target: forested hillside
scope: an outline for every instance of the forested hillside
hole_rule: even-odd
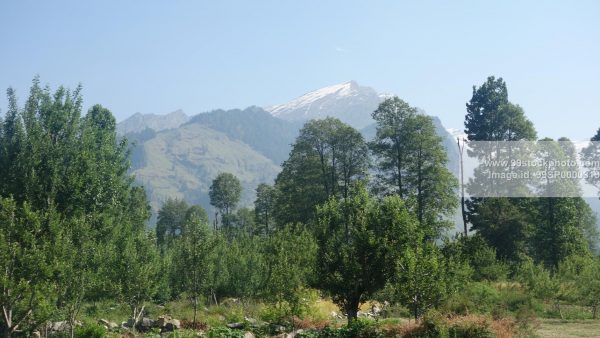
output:
[[[317,117],[336,117],[361,131],[365,139],[372,139],[375,135],[375,123],[371,114],[387,96],[378,93],[370,87],[360,86],[354,81],[320,89],[295,99],[288,103],[263,109],[259,107],[249,107],[245,109],[217,110],[188,117],[181,110],[166,115],[136,114],[118,124],[118,132],[129,140],[132,153],[132,171],[138,183],[147,187],[154,217],[161,203],[170,198],[184,198],[209,210],[211,206],[208,202],[208,187],[219,172],[231,172],[240,177],[244,190],[241,205],[250,206],[254,196],[253,192],[259,182],[272,184],[281,164],[288,158],[292,144],[306,120]],[[454,174],[458,175],[458,154],[455,140],[446,130],[438,117],[433,118],[437,134],[442,137],[444,146],[449,158],[448,166]],[[271,161],[270,166],[256,157],[257,153]],[[232,142],[214,141],[214,137],[222,139],[223,134]],[[248,159],[256,159],[257,165],[248,165]],[[201,158],[192,159],[192,153],[203,154]],[[419,114],[427,114],[420,109]]]

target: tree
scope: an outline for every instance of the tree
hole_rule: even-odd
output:
[[[408,141],[411,137],[409,128],[405,128],[407,120],[413,117],[417,114],[417,109],[397,97],[393,97],[382,102],[372,115],[377,124],[377,133],[375,139],[371,144],[371,148],[373,152],[378,158],[377,166],[381,173],[379,177],[379,183],[383,185],[382,189],[386,192],[393,186],[392,192],[405,199],[407,190],[405,180],[407,173],[407,167],[409,163],[409,152],[407,148]]]
[[[452,241],[446,241],[442,249],[443,255],[448,259],[453,259],[459,262],[467,262],[472,270],[471,279],[475,281],[485,281],[489,282],[502,281],[507,278],[509,271],[509,265],[504,262],[497,259],[496,250],[487,243],[479,233],[469,237],[459,237]]]
[[[598,318],[598,309],[600,306],[600,261],[597,257],[586,264],[578,279],[577,284],[580,289],[578,295],[581,300],[582,304],[591,307],[593,320]]]
[[[273,229],[274,223],[274,217],[273,215],[275,206],[276,190],[274,187],[264,183],[260,183],[256,189],[256,199],[254,203],[255,207],[255,216],[258,233],[269,235]]]
[[[41,279],[22,280],[28,285],[24,289],[10,293],[18,297],[28,295],[30,311],[26,309],[28,330],[33,329],[33,324],[48,318],[44,313],[52,307],[55,316],[64,315],[72,324],[85,298],[95,300],[109,295],[117,281],[111,271],[113,262],[109,247],[122,242],[123,236],[142,234],[150,211],[143,189],[130,186],[133,180],[128,173],[127,140],[119,140],[116,135],[116,122],[109,110],[95,104],[83,117],[81,113],[82,100],[80,87],[72,91],[60,87],[53,93],[49,87],[42,89],[35,77],[25,106],[19,109],[14,91],[9,88],[9,111],[2,123],[0,138],[0,196],[11,196],[16,209],[14,222],[28,221],[27,227],[16,226],[8,242],[18,238],[25,251],[33,250],[47,259],[41,268],[35,258],[25,255],[19,263],[14,260],[10,264],[20,264],[20,274],[35,271]],[[21,313],[19,307],[24,299],[9,304],[15,311],[5,317],[9,335]],[[13,279],[16,275],[6,270],[7,287],[14,290]],[[45,276],[53,276],[52,280],[45,280]],[[27,236],[36,236],[30,241]]]
[[[201,295],[206,291],[210,273],[210,268],[209,259],[214,245],[208,225],[208,219],[205,211],[199,207],[192,207],[187,213],[181,238],[176,244],[174,257],[173,261],[175,266],[177,279],[180,284],[180,290],[185,291],[192,303],[193,311],[193,322],[196,322],[198,302]]]
[[[132,231],[130,235],[126,236],[116,243],[114,248],[117,253],[114,257],[113,266],[110,271],[114,274],[110,277],[117,281],[118,293],[118,297],[131,308],[133,328],[135,328],[143,315],[146,303],[154,295],[156,290],[158,277],[159,257],[156,245],[156,241],[150,233]]]
[[[436,238],[444,228],[449,228],[452,224],[446,219],[453,213],[457,203],[455,191],[458,182],[446,167],[448,159],[442,143],[442,139],[437,135],[432,119],[427,116],[417,114],[417,110],[398,98],[394,97],[383,102],[372,115],[377,124],[377,133],[375,139],[371,144],[371,148],[378,158],[378,167],[380,171],[379,185],[385,191],[394,193],[407,201],[412,201],[413,209],[419,224],[427,234],[427,238]]]
[[[0,197],[0,305],[2,309],[2,316],[0,322],[0,328],[4,337],[11,337],[16,331],[28,326],[32,323],[40,323],[49,317],[55,295],[52,281],[56,256],[53,249],[50,234],[43,230],[48,227],[56,229],[57,225],[56,213],[53,209],[46,212],[33,211],[29,204],[25,203],[19,207],[13,198],[6,198]]]
[[[467,113],[465,117],[465,131],[469,141],[515,141],[524,139],[533,141],[536,137],[536,133],[532,123],[525,116],[520,107],[510,104],[508,100],[508,93],[506,84],[502,78],[497,79],[492,75],[479,87],[473,86],[473,92],[472,97],[466,105],[467,109]]]
[[[526,117],[522,108],[509,102],[506,84],[502,79],[491,76],[479,87],[473,86],[473,93],[470,101],[466,104],[467,112],[465,119],[465,132],[469,141],[510,141],[535,140],[536,133],[532,123]],[[531,218],[528,212],[530,208],[530,202],[523,198],[490,197],[482,198],[475,197],[467,201],[467,219],[472,225],[472,230],[478,231],[485,240],[495,248],[500,258],[507,259],[518,259],[520,253],[525,253],[527,239],[531,232]],[[481,158],[489,156],[491,151],[485,144],[478,148],[478,143],[473,143],[469,154]],[[493,158],[498,159],[501,153],[496,153]],[[479,184],[477,181],[469,184]]]
[[[582,149],[581,154],[581,159],[584,165],[586,172],[585,181],[594,186],[598,189],[598,194],[600,198],[600,127],[596,134],[590,139],[591,143],[586,147]]]
[[[444,277],[444,268],[437,247],[432,243],[426,243],[422,245],[417,245],[413,248],[406,248],[403,254],[397,262],[396,273],[393,284],[397,285],[397,297],[400,302],[407,305],[416,320],[428,309],[438,305],[445,296],[446,287]]]
[[[266,274],[263,251],[265,244],[265,238],[257,236],[252,236],[244,232],[240,232],[229,238],[225,236],[221,231],[215,234],[215,248],[211,257],[211,261],[210,265],[214,267],[209,282],[211,296],[216,305],[220,299],[225,297],[250,298],[259,296],[264,284],[264,279]]]
[[[181,235],[186,215],[189,207],[184,200],[168,198],[163,204],[158,212],[158,218],[156,226],[156,231],[157,245],[161,248],[161,252],[177,237]]]
[[[541,265],[536,265],[531,258],[527,257],[526,256],[519,266],[517,272],[516,279],[524,285],[527,290],[534,296],[539,299],[552,301],[557,311],[562,315],[560,303],[564,296],[564,290],[561,284],[561,280],[559,274],[553,274]]]
[[[567,138],[561,138],[558,142],[547,138],[538,142],[538,151],[541,161],[545,179],[539,180],[538,193],[542,197],[535,199],[536,215],[537,224],[532,235],[532,256],[549,268],[556,269],[561,261],[571,255],[590,256],[590,246],[595,245],[587,240],[593,241],[593,231],[596,227],[594,218],[588,216],[591,211],[589,205],[580,197],[581,189],[578,178],[568,179],[566,175],[559,174],[578,170],[578,167],[549,165],[555,162],[576,162],[576,153],[574,145]],[[586,240],[586,235],[591,237]]]
[[[317,205],[324,203],[331,197],[348,199],[351,185],[365,178],[368,165],[368,149],[361,134],[355,129],[335,118],[329,117],[321,120],[311,120],[304,125],[291,150],[289,159],[283,163],[281,172],[277,177],[275,185],[278,191],[276,202],[277,220],[279,224],[301,222],[305,223],[313,219]]]
[[[414,222],[402,203],[398,198],[390,197],[379,203],[370,198],[364,187],[358,187],[349,199],[339,201],[332,197],[329,201],[317,209],[317,223],[316,236],[318,245],[317,258],[318,287],[332,296],[333,300],[346,312],[349,323],[356,318],[359,305],[375,292],[383,287],[390,272],[390,262],[394,256],[390,253],[392,249],[398,251],[408,242],[407,235],[414,232]]]
[[[266,273],[264,285],[264,298],[274,302],[279,306],[285,306],[289,316],[299,316],[303,310],[303,304],[301,290],[309,285],[314,274],[317,245],[311,232],[302,224],[296,225],[288,225],[275,231],[271,237],[267,240],[264,252],[266,268]]]
[[[223,225],[227,227],[228,223],[227,219],[231,214],[231,213],[240,200],[242,188],[239,179],[230,173],[220,173],[213,181],[210,188],[209,195],[211,205],[218,209],[223,221]],[[215,218],[219,218],[217,214]]]

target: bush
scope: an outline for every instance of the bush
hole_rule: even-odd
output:
[[[480,316],[464,316],[462,317],[457,317],[450,320],[450,324],[448,330],[449,337],[458,338],[494,338],[496,335],[492,327],[492,322],[489,318]]]
[[[296,337],[301,338],[382,338],[386,337],[373,321],[362,319],[357,319],[348,325],[338,328],[327,327],[320,331],[320,332],[312,330],[298,334]]]
[[[207,337],[210,338],[243,338],[244,334],[242,331],[237,330],[233,330],[226,327],[217,327],[215,328],[211,328],[207,333]]]
[[[107,334],[106,330],[104,327],[94,324],[86,324],[84,325],[76,328],[75,333],[75,337],[80,338],[102,338],[106,336]]]
[[[490,313],[499,307],[500,303],[500,293],[493,287],[486,283],[478,282],[474,282],[465,287],[460,293],[456,294],[448,300],[445,307],[448,312],[458,314],[466,315],[470,313]]]

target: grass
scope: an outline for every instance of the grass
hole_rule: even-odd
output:
[[[563,306],[563,313],[566,319],[548,318],[526,319],[529,328],[524,336],[539,337],[600,337],[600,320],[588,319],[587,309],[575,306]],[[244,322],[245,317],[253,318],[262,322],[262,315],[269,310],[268,306],[261,303],[226,301],[217,306],[213,305],[199,307],[198,320],[210,327],[222,327],[231,322]],[[331,326],[339,327],[345,324],[345,318],[339,319],[330,317],[332,312],[339,313],[343,312],[329,299],[317,299],[308,312],[306,317],[294,320],[295,328],[303,328]],[[85,305],[80,319],[86,323],[95,323],[101,318],[120,324],[130,316],[129,307],[113,302],[100,302]],[[167,314],[181,320],[192,320],[192,309],[188,301],[181,300],[174,302],[170,302],[162,306],[150,304],[146,307],[147,316],[154,319],[161,315]],[[409,329],[417,324],[410,320],[393,314],[391,318],[382,318],[377,320],[379,327],[389,331]],[[513,319],[505,322],[499,321],[492,321],[492,329],[501,337],[511,337],[511,334],[498,334],[502,332],[509,332],[508,328],[515,323]],[[193,331],[182,330],[171,337],[194,337]],[[465,316],[455,319],[464,322],[481,320],[478,316]],[[373,304],[369,303],[361,305],[361,311],[368,311]],[[149,334],[145,337],[159,337],[158,334]],[[109,337],[122,337],[119,333]],[[550,315],[550,310],[544,312]]]
[[[535,332],[539,337],[559,337],[563,338],[584,337],[600,337],[600,320],[571,320],[549,319],[539,319],[539,325]]]

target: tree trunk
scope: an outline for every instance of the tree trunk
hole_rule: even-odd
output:
[[[460,138],[457,138],[457,142],[459,150],[460,158],[460,172],[461,176],[460,179],[461,199],[460,204],[461,202],[461,211],[463,223],[463,234],[466,238],[468,236],[468,232],[467,219],[465,207],[465,198],[464,175],[464,166],[463,161],[464,145],[465,139],[461,145]]]
[[[197,297],[194,297],[193,302],[193,320],[194,328],[196,323],[197,309]]]
[[[351,322],[357,319],[359,303],[359,297],[355,298],[347,301],[346,308],[347,320],[348,324],[351,324]]]

